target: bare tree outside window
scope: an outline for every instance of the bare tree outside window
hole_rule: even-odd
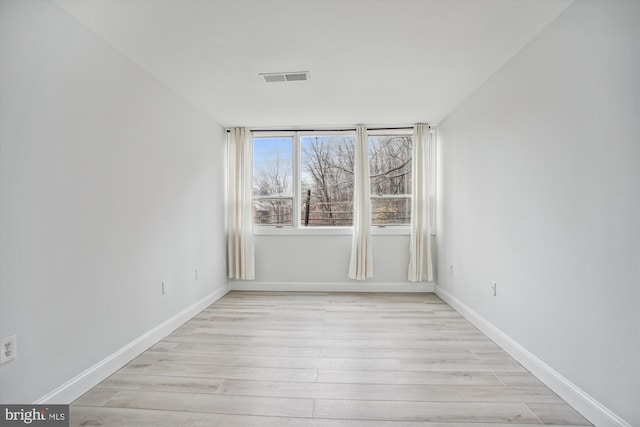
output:
[[[412,135],[384,135],[382,136],[369,136],[368,140],[372,206],[372,225],[391,225],[410,224],[411,203],[412,157]]]
[[[310,207],[304,206],[302,212],[309,212],[308,217],[302,217],[302,224],[306,223],[310,226],[351,226],[353,222],[353,203],[355,136],[303,136],[301,140],[302,153],[301,158],[301,182],[302,200],[304,204],[308,203]],[[311,190],[310,197],[303,197],[308,195]]]

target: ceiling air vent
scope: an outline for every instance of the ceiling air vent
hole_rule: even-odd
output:
[[[258,75],[263,79],[263,81],[268,83],[275,82],[305,81],[310,79],[310,75],[308,71],[304,71],[302,72],[295,72],[273,73],[263,73]]]

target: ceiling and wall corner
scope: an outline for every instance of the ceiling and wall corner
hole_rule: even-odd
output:
[[[381,1],[374,2],[309,0],[296,2],[276,0],[264,1],[164,1],[55,0],[58,4],[177,93],[211,116],[223,126],[281,126],[377,124],[388,125],[422,122],[437,123],[458,105],[571,4],[571,0],[483,0]],[[259,73],[306,70],[313,76],[312,80],[284,85],[264,85]]]

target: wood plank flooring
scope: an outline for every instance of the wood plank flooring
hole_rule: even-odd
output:
[[[173,426],[206,427],[214,426],[395,427],[522,425],[540,424],[585,426],[591,424],[450,307],[433,294],[248,292],[231,292],[74,402],[71,407],[71,426]]]

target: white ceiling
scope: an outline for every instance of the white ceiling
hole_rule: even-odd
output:
[[[200,0],[56,0],[58,4],[173,90],[225,126],[319,126],[364,124],[373,125],[393,125],[440,121],[533,38],[570,4],[572,0],[341,0],[261,0],[246,1]],[[311,81],[266,84],[257,76],[260,72],[310,71]]]

